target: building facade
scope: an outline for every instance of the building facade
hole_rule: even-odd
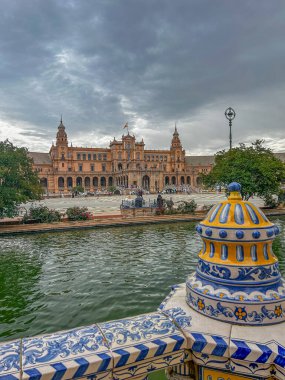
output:
[[[141,188],[153,192],[160,191],[169,186],[197,188],[201,185],[201,173],[207,173],[211,170],[214,160],[214,156],[186,156],[176,126],[172,138],[169,150],[147,150],[143,140],[137,142],[134,135],[128,133],[123,135],[121,140],[114,140],[110,142],[109,148],[92,148],[74,147],[68,143],[68,137],[61,119],[56,136],[56,145],[52,144],[49,153],[29,152],[30,156],[33,160],[34,169],[38,172],[42,186],[47,194],[69,193],[73,187],[80,185],[87,191],[95,192],[104,190],[111,186],[115,186],[127,188]]]

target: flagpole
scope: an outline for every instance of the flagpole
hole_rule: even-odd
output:
[[[129,134],[129,129],[128,122],[124,125],[123,129],[127,128],[127,134]]]

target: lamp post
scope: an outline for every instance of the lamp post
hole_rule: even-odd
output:
[[[232,122],[236,115],[236,114],[233,108],[229,107],[230,108],[227,108],[225,112],[225,116],[229,121],[230,133],[229,137],[230,145],[230,151],[232,148],[232,132],[231,128],[232,126]]]

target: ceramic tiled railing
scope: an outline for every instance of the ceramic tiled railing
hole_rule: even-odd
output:
[[[170,294],[160,306],[159,311],[130,318],[101,323],[57,333],[7,342],[0,344],[0,380],[59,380],[74,379],[105,380],[109,379],[118,380],[130,379],[135,380],[145,380],[150,372],[173,366],[175,371],[183,367],[183,363],[191,360],[196,364],[247,375],[265,378],[273,375],[280,380],[285,380],[285,341],[283,324],[272,326],[251,327],[237,326],[207,318],[189,307],[185,300],[185,285],[175,286]]]
[[[0,347],[0,380],[9,380],[23,379],[36,380],[57,380],[86,378],[93,379],[114,379],[118,380],[132,378],[145,378],[149,372],[159,369],[183,363],[187,359],[186,340],[184,336],[169,317],[160,312],[130,318],[108,322],[62,332],[3,343]]]

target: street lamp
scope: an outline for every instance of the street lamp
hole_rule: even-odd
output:
[[[230,108],[227,108],[225,112],[225,116],[229,121],[230,133],[229,137],[230,143],[230,151],[232,148],[232,129],[231,131],[232,124],[232,120],[235,118],[236,114],[233,108],[229,107]]]

